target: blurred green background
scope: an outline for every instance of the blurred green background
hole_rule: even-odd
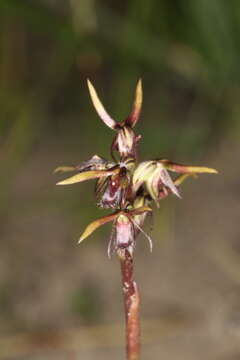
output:
[[[86,78],[91,79],[109,113],[117,120],[123,120],[131,108],[136,82],[139,77],[143,78],[144,99],[142,115],[135,132],[143,135],[139,148],[141,159],[168,158],[174,161],[216,167],[220,172],[219,176],[203,176],[196,180],[188,179],[182,190],[183,201],[172,197],[164,200],[154,219],[154,252],[150,255],[146,239],[139,237],[136,253],[136,275],[142,295],[142,318],[143,358],[230,360],[239,359],[240,309],[239,183],[240,127],[240,2],[236,0],[159,0],[132,0],[119,2],[107,0],[0,0],[0,159],[1,163],[0,214],[0,359],[123,359],[124,327],[118,261],[114,258],[109,261],[106,252],[110,226],[99,230],[81,246],[77,246],[78,236],[91,220],[105,213],[95,207],[92,183],[59,188],[54,185],[58,178],[51,173],[59,165],[76,164],[96,154],[109,158],[109,147],[113,134],[99,119],[93,108],[87,91]]]

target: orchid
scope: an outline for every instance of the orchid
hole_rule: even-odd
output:
[[[79,244],[93,233],[97,228],[109,222],[114,222],[108,247],[108,256],[116,252],[121,262],[122,278],[126,316],[127,354],[128,359],[138,359],[139,353],[139,324],[138,319],[139,295],[136,284],[133,280],[133,259],[137,236],[141,232],[146,236],[152,250],[152,240],[143,228],[146,217],[153,212],[153,203],[159,206],[162,199],[172,194],[181,199],[179,187],[189,177],[194,177],[203,173],[216,174],[217,170],[208,167],[188,166],[175,163],[165,159],[148,160],[138,163],[137,146],[142,136],[134,134],[134,128],[140,117],[142,102],[142,83],[140,79],[137,83],[133,104],[129,115],[121,122],[117,122],[108,114],[100,100],[96,91],[91,82],[87,80],[91,100],[100,118],[115,134],[110,148],[111,160],[107,160],[97,155],[75,166],[60,166],[54,171],[59,173],[74,172],[72,176],[58,182],[57,185],[68,185],[90,180],[96,180],[95,188],[96,202],[99,207],[113,209],[113,213],[100,218],[89,224],[79,239]],[[169,172],[174,172],[178,174],[176,178],[171,177]]]

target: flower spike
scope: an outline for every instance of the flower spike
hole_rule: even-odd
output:
[[[95,89],[89,79],[88,78],[87,82],[90,95],[91,98],[94,106],[99,116],[103,121],[109,128],[114,129],[117,127],[117,122],[113,119],[110,116],[106,111],[99,98]]]
[[[139,79],[136,88],[135,97],[131,113],[130,114],[126,119],[124,122],[124,124],[132,128],[135,126],[139,118],[141,111],[143,94],[142,93],[142,83],[141,79]]]
[[[112,160],[108,160],[96,155],[76,166],[60,166],[54,171],[60,173],[75,171],[74,175],[57,183],[57,185],[66,185],[81,182],[95,178],[95,193],[98,207],[113,209],[112,213],[95,220],[86,227],[79,239],[78,244],[83,241],[102,225],[112,222],[112,229],[108,249],[108,257],[116,253],[120,261],[121,267],[124,304],[126,320],[126,339],[127,359],[139,359],[139,335],[140,331],[139,322],[139,295],[133,275],[133,258],[137,237],[141,232],[147,239],[152,252],[152,239],[143,229],[144,223],[147,217],[152,214],[151,204],[155,202],[156,206],[159,207],[160,201],[169,195],[173,194],[180,198],[179,188],[188,177],[195,177],[199,174],[204,173],[217,174],[217,170],[208,167],[188,166],[172,162],[161,158],[139,162],[137,156],[137,148],[141,135],[135,134],[134,129],[140,117],[143,95],[141,78],[137,83],[132,107],[128,115],[123,121],[117,122],[107,113],[92,83],[87,79],[87,83],[90,95],[94,108],[101,119],[110,129],[115,130],[114,137],[110,148]],[[171,177],[169,171],[177,173],[174,177]]]

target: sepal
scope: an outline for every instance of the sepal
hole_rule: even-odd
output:
[[[192,166],[188,166],[172,162],[168,160],[164,159],[163,160],[159,160],[160,163],[163,164],[166,169],[174,172],[186,174],[191,174],[196,173],[194,174],[206,173],[217,174],[218,172],[216,169],[207,167]]]
[[[113,174],[114,172],[114,170],[89,170],[91,171],[87,171],[81,172],[71,177],[61,181],[56,184],[59,185],[68,185],[81,182],[88,180],[100,178],[109,176]]]
[[[99,116],[102,120],[109,128],[114,129],[117,127],[117,122],[113,119],[111,117],[107,112],[104,107],[100,100],[94,87],[88,78],[87,82],[90,95],[92,101],[95,109]]]
[[[132,110],[128,117],[125,119],[124,124],[132,128],[135,126],[139,118],[141,111],[143,94],[142,93],[142,83],[141,79],[139,79],[136,87],[134,103],[133,104]]]

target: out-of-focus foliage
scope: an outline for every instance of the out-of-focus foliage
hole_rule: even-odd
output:
[[[93,120],[89,125],[80,120],[90,113],[85,102],[86,98],[85,80],[87,75],[102,84],[103,93],[117,117],[121,120],[129,108],[129,95],[139,74],[143,77],[145,92],[145,117],[151,119],[152,126],[146,126],[146,119],[142,126],[147,127],[148,135],[144,148],[151,146],[154,154],[159,150],[156,144],[161,140],[163,150],[171,151],[173,143],[177,152],[194,152],[200,154],[210,144],[227,131],[233,131],[236,120],[238,89],[240,75],[238,63],[240,18],[238,1],[227,2],[215,0],[210,2],[206,0],[172,1],[128,1],[118,4],[108,1],[52,1],[2,0],[0,5],[1,27],[1,136],[9,158],[22,159],[30,148],[35,139],[54,131],[56,123],[60,131],[65,132],[66,123],[60,122],[59,118],[65,116],[74,116],[76,123],[67,124],[73,130],[78,126],[90,131]],[[157,125],[161,126],[161,131],[154,132],[152,127]],[[158,141],[150,141],[154,133]]]

